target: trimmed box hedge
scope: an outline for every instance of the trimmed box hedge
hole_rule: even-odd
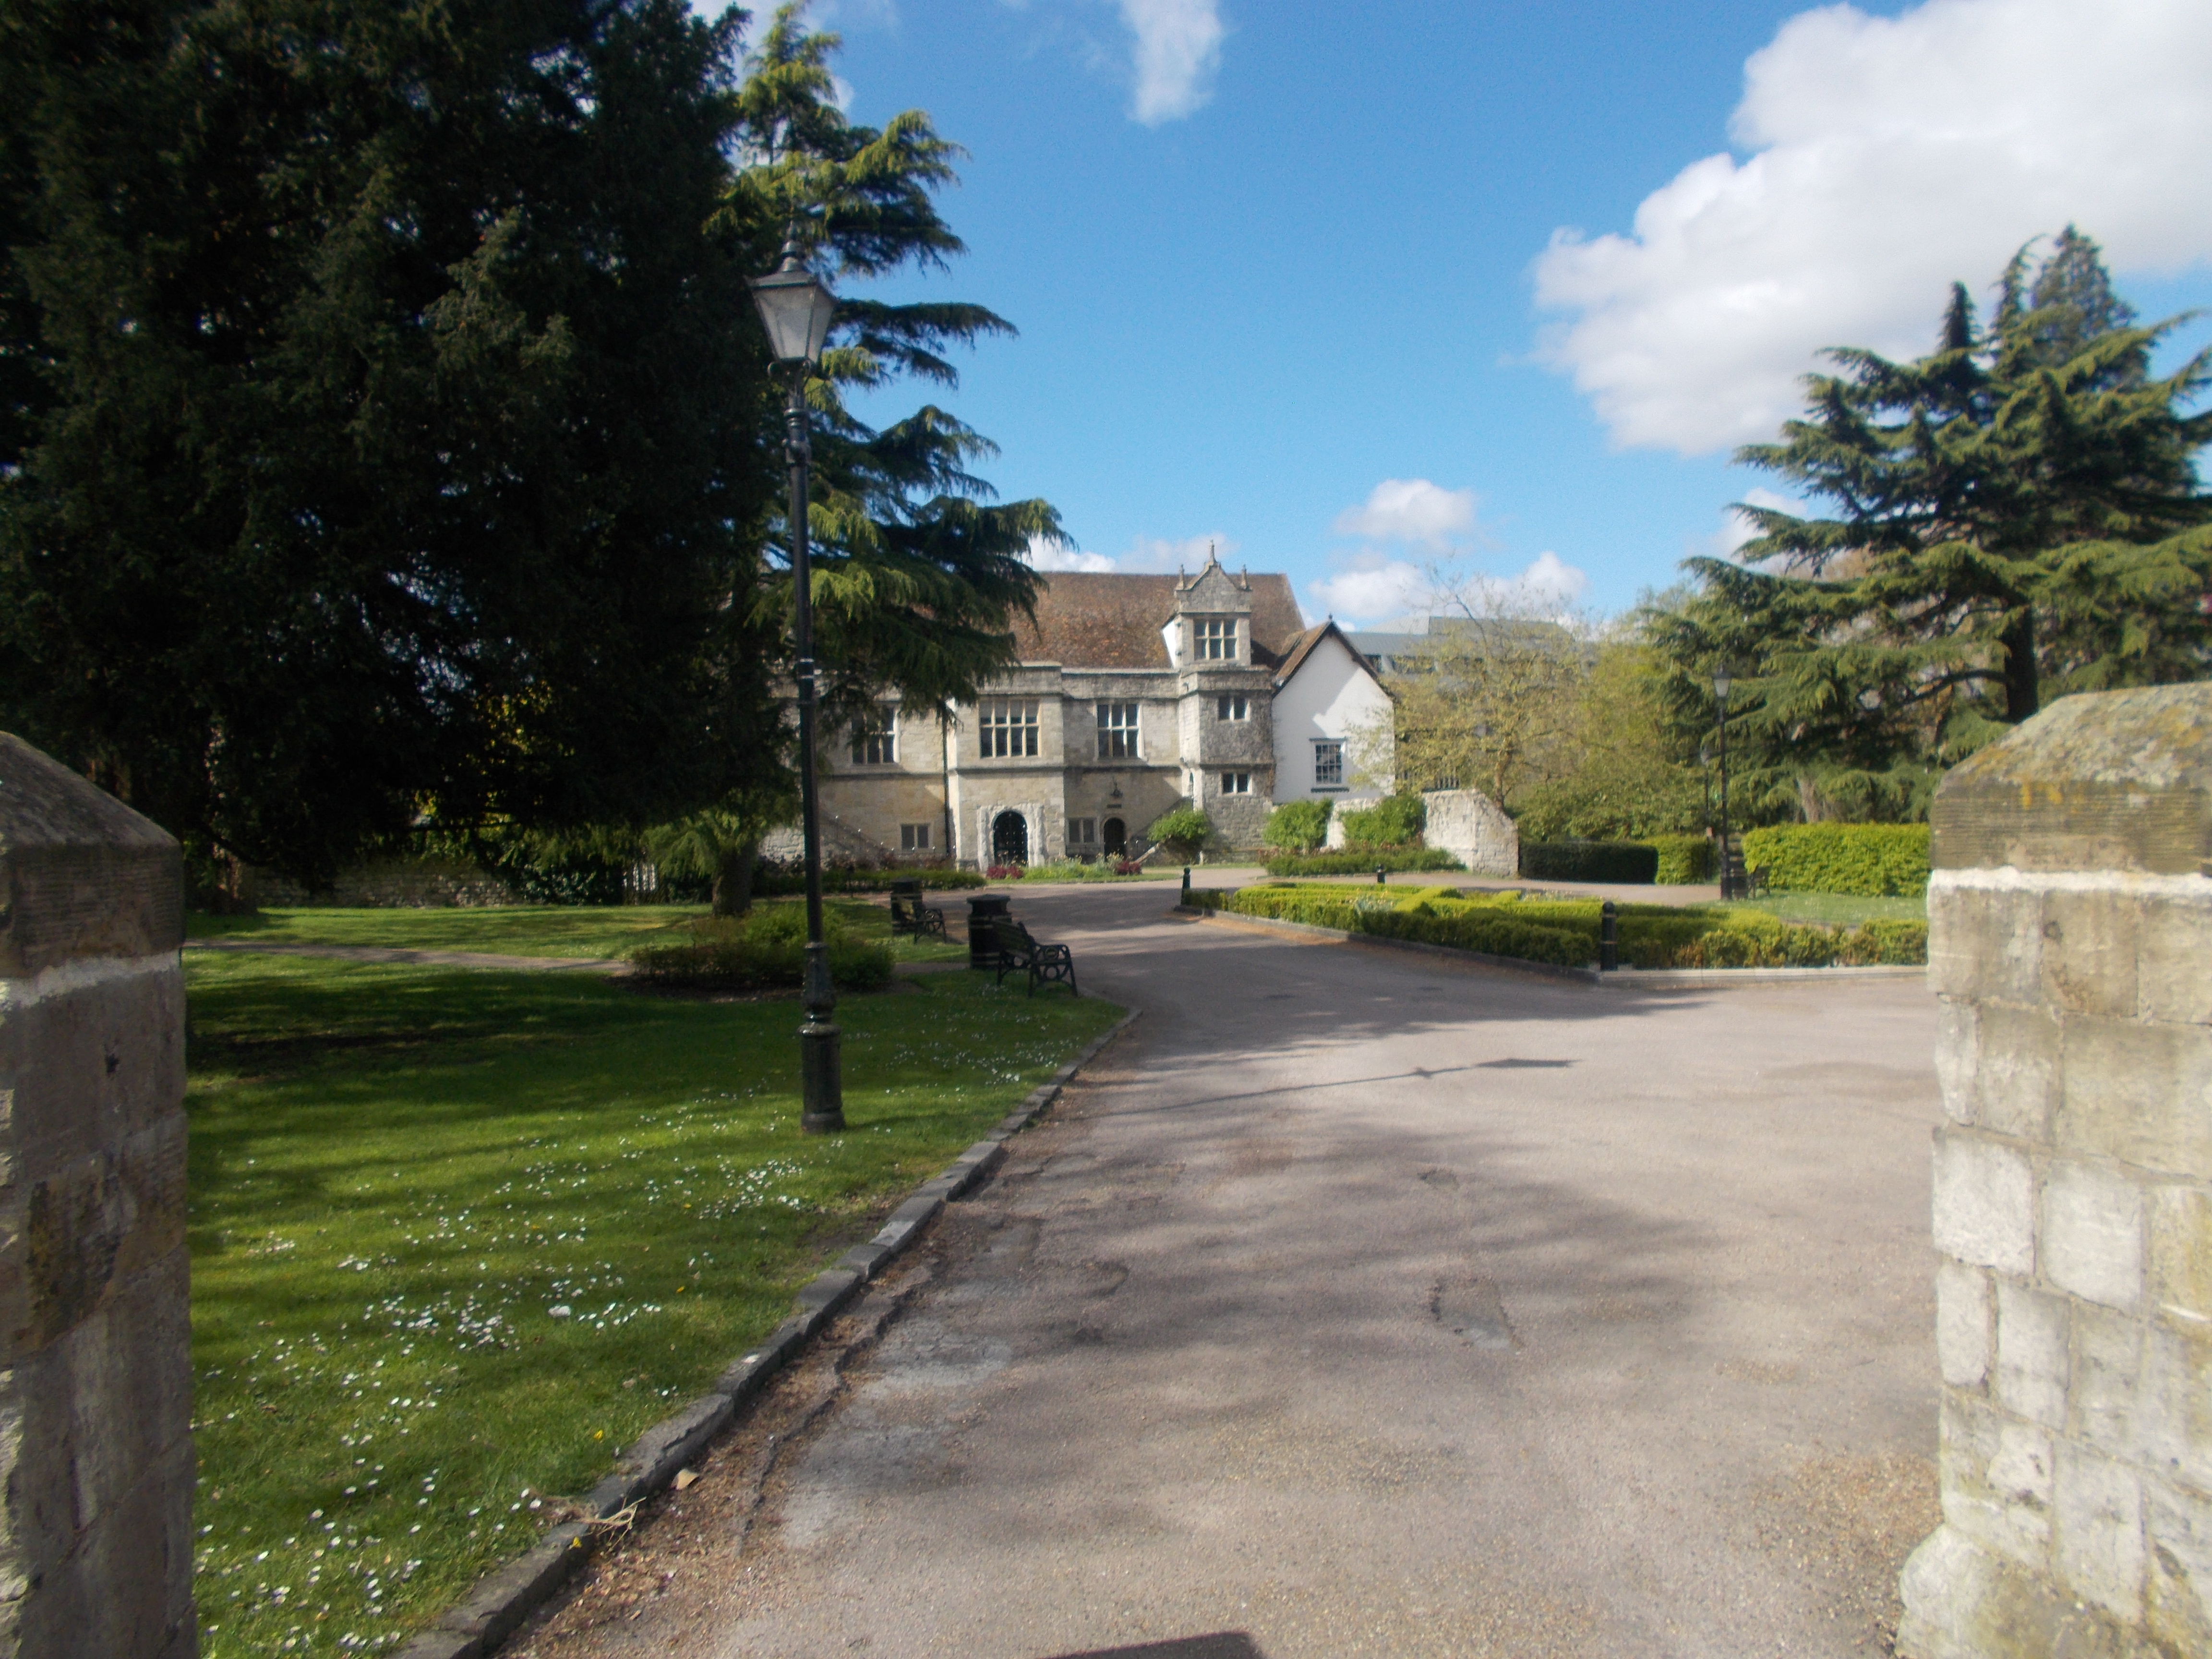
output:
[[[1594,963],[1598,953],[1601,902],[1593,899],[1528,899],[1516,893],[1465,895],[1448,887],[1382,890],[1285,883],[1227,891],[1194,891],[1190,902],[1199,908],[1304,923],[1568,967]],[[1620,956],[1624,965],[1638,969],[1913,965],[1926,961],[1927,925],[1913,920],[1876,921],[1848,929],[1785,922],[1763,912],[1720,906],[1616,905]]]
[[[1657,877],[1659,854],[1656,847],[1638,842],[1581,841],[1552,842],[1522,842],[1519,850],[1519,872],[1522,878],[1630,884],[1651,884]]]
[[[1929,870],[1929,830],[1927,824],[1870,824],[1817,823],[1773,826],[1748,831],[1741,837],[1746,866],[1763,872],[1766,886],[1773,890],[1835,893],[1863,896],[1924,896]]]

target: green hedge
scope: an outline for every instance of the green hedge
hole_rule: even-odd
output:
[[[1185,806],[1170,809],[1154,820],[1145,830],[1145,840],[1159,848],[1170,859],[1179,863],[1191,861],[1200,849],[1215,841],[1215,829],[1207,815],[1197,809]]]
[[[1347,843],[1396,846],[1413,843],[1425,827],[1425,804],[1418,794],[1385,796],[1367,807],[1348,808],[1340,814]]]
[[[705,919],[692,925],[680,943],[641,946],[629,954],[634,978],[660,988],[740,990],[799,989],[803,985],[805,916],[803,906],[783,905],[760,908],[740,919]],[[826,935],[832,979],[841,988],[857,990],[878,988],[891,980],[893,960],[889,946],[834,927]]]
[[[1348,848],[1315,854],[1284,854],[1267,859],[1263,866],[1270,876],[1284,877],[1370,874],[1378,866],[1387,872],[1413,872],[1464,869],[1460,860],[1443,849],[1397,847]]]
[[[1510,913],[1505,907],[1469,905],[1433,905],[1389,912],[1361,912],[1358,932],[1564,967],[1582,966],[1595,960],[1597,933],[1546,926]]]
[[[1267,847],[1290,851],[1311,851],[1323,846],[1333,804],[1327,799],[1287,802],[1273,808],[1266,822],[1262,836]]]
[[[1711,842],[1701,834],[1653,836],[1651,842],[1657,854],[1656,883],[1668,885],[1701,884],[1715,878],[1711,872]]]
[[[1763,872],[1767,887],[1775,890],[1822,892],[1869,896],[1924,895],[1929,878],[1929,830],[1926,824],[1865,824],[1817,823],[1777,826],[1751,830],[1741,837],[1746,866]]]
[[[1445,887],[1376,891],[1345,887],[1285,884],[1192,894],[1199,907],[1444,945],[1564,967],[1593,963],[1599,952],[1600,901],[1527,899],[1512,893],[1467,896]],[[1618,905],[1615,908],[1622,964],[1637,969],[1917,964],[1926,961],[1927,925],[1917,921],[1879,921],[1847,929],[1784,922],[1763,912],[1708,906]]]
[[[1658,849],[1644,843],[1570,841],[1557,842],[1522,842],[1520,847],[1519,873],[1523,878],[1648,885],[1656,878],[1659,860]]]

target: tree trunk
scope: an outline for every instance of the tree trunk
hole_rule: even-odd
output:
[[[757,849],[757,842],[724,851],[719,860],[713,882],[711,896],[712,913],[715,917],[736,917],[744,915],[750,907]]]
[[[2007,627],[2001,639],[2006,655],[2004,675],[2008,723],[2018,724],[2035,715],[2039,708],[2039,679],[2035,652],[2035,622],[2033,610],[2022,610]]]

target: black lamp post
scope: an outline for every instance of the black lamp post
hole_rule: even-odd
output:
[[[836,305],[835,297],[800,260],[795,236],[785,244],[779,270],[750,283],[775,361],[790,369],[785,452],[789,474],[790,555],[793,584],[793,636],[800,734],[802,810],[807,934],[803,987],[806,1020],[800,1029],[802,1066],[802,1130],[811,1134],[841,1131],[843,1127],[839,1030],[832,1021],[836,1000],[823,931],[815,740],[816,685],[812,651],[807,508],[811,451],[804,386],[807,368],[818,362]]]
[[[1735,896],[1733,889],[1733,863],[1730,853],[1728,809],[1728,781],[1726,742],[1727,701],[1732,677],[1724,663],[1716,668],[1711,678],[1717,702],[1718,724],[1720,898],[1725,902]]]

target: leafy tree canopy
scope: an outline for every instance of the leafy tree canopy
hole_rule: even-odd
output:
[[[731,786],[773,725],[765,638],[730,600],[775,480],[759,452],[767,374],[745,287],[750,246],[704,229],[728,185],[738,17],[703,22],[678,0],[520,0],[427,8],[273,0],[250,7],[183,0],[20,0],[0,41],[0,318],[8,401],[0,457],[0,713],[20,732],[88,769],[163,823],[249,858],[313,876],[420,817],[562,823],[681,808]]]
[[[1665,661],[1665,692],[1686,733],[1711,724],[1711,668],[1731,663],[1730,767],[1767,815],[1891,817],[1921,812],[1939,770],[2059,693],[2202,678],[2212,647],[2212,499],[2199,489],[2193,456],[2212,435],[2212,413],[2188,413],[2212,373],[2203,353],[2161,378],[2149,373],[2152,347],[2184,319],[2142,328],[2112,290],[2094,243],[2069,227],[2033,272],[2025,248],[2002,273],[1995,314],[1984,325],[1963,286],[1954,289],[1935,353],[1901,365],[1856,348],[1830,352],[1840,373],[1808,376],[1808,409],[1775,443],[1746,447],[1737,456],[1832,510],[1824,517],[1739,505],[1757,532],[1736,562],[1692,560],[1692,590],[1646,609],[1644,629]]]
[[[678,0],[458,0],[441,7],[346,6],[319,0],[14,0],[0,15],[0,721],[89,771],[191,841],[312,878],[417,823],[536,834],[750,811],[788,781],[776,690],[786,657],[781,404],[744,278],[769,267],[789,223],[830,276],[858,280],[959,251],[930,202],[957,153],[915,114],[878,131],[848,125],[828,98],[830,36],[805,34],[787,9],[741,66],[738,12],[703,21]],[[1030,593],[1021,551],[1058,525],[1042,502],[994,506],[970,468],[988,444],[935,407],[878,431],[850,415],[842,394],[910,374],[949,382],[948,349],[1006,326],[980,308],[848,301],[810,400],[817,416],[819,653],[852,697],[889,684],[924,702],[963,694],[1011,653],[1010,615]]]

